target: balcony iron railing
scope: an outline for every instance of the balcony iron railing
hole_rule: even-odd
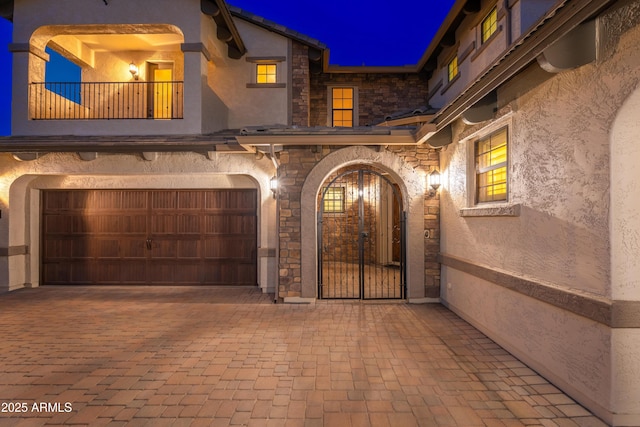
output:
[[[183,100],[184,82],[172,81],[168,82],[57,82],[31,83],[29,91],[30,118],[34,120],[64,120],[89,119],[102,120],[125,119],[182,119],[184,110]]]

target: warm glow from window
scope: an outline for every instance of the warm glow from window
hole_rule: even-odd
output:
[[[481,26],[482,36],[481,38],[483,44],[496,32],[498,27],[497,24],[497,8],[494,8],[484,20],[483,19]]]
[[[325,189],[323,200],[323,213],[341,213],[345,211],[345,187],[330,187]]]
[[[354,119],[353,115],[354,113],[354,88],[332,88],[332,125],[335,127],[352,127]]]
[[[448,66],[448,80],[449,82],[453,80],[458,74],[458,59],[456,55],[449,63]]]
[[[256,78],[257,76],[256,82],[260,84],[264,84],[277,83],[277,73],[276,75],[277,66],[274,64],[257,64],[256,73]]]
[[[507,128],[504,128],[476,142],[476,177],[477,199],[478,203],[507,200],[507,153],[508,139]]]

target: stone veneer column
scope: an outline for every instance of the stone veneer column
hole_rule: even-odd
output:
[[[291,64],[292,86],[292,125],[305,127],[309,126],[310,120],[309,98],[310,94],[310,76],[308,52],[308,47],[296,42],[292,42],[292,55]]]

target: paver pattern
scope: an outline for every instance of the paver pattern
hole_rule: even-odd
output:
[[[305,305],[273,304],[272,298],[254,289],[175,287],[45,287],[0,294],[0,324],[3,330],[0,345],[0,401],[5,412],[0,413],[1,426],[73,425],[226,426],[523,426],[600,427],[606,425],[444,306],[331,301]]]

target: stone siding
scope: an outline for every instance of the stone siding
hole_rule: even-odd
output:
[[[310,102],[313,107],[310,113],[310,126],[326,126],[328,114],[328,87],[335,85],[346,85],[356,87],[358,100],[358,126],[372,126],[383,122],[387,115],[402,111],[415,109],[426,104],[428,95],[427,82],[426,76],[419,74],[348,74],[325,73],[311,76],[311,85]]]
[[[290,146],[280,153],[279,184],[279,240],[280,248],[278,261],[279,265],[278,294],[280,298],[301,296],[301,194],[303,185],[307,177],[316,164],[331,152],[341,149],[340,147],[306,147]],[[431,196],[425,193],[424,204],[424,230],[407,230],[407,234],[412,233],[425,233],[425,273],[424,284],[426,297],[438,297],[440,284],[440,268],[438,260],[440,234],[439,223],[439,195]],[[415,169],[424,171],[425,174],[439,166],[439,152],[424,145],[407,147],[391,147],[387,149],[404,162]]]
[[[291,74],[292,82],[292,101],[291,105],[292,117],[292,125],[297,126],[305,127],[309,126],[310,110],[309,106],[310,86],[310,77],[308,53],[309,48],[305,45],[296,42],[292,42]]]

